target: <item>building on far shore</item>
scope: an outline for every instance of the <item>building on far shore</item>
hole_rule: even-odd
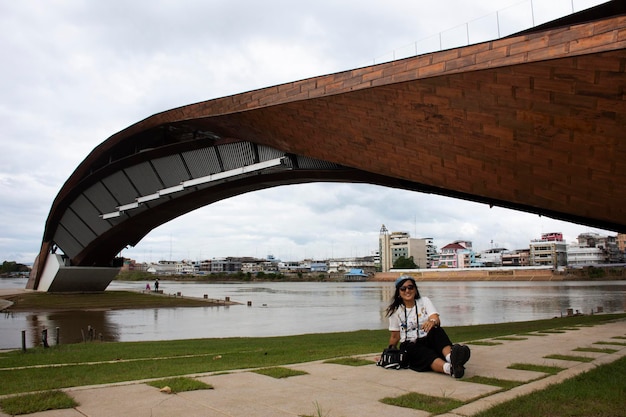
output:
[[[626,253],[626,233],[618,233],[616,238],[616,242],[618,247],[618,249],[622,254]]]
[[[522,267],[530,265],[530,249],[519,249],[517,250],[509,251],[502,253],[502,267]]]
[[[590,246],[576,242],[569,245],[568,244],[567,253],[568,266],[573,267],[578,267],[605,264],[605,256],[604,252],[600,247]]]
[[[433,265],[434,268],[468,268],[471,266],[473,258],[473,253],[471,247],[471,242],[457,241],[446,245],[442,248],[437,261]]]
[[[626,234],[622,233],[612,236],[589,232],[579,234],[576,241],[568,245],[560,232],[543,233],[540,239],[532,240],[527,248],[509,250],[492,244],[492,249],[474,253],[472,241],[458,240],[443,247],[438,254],[433,238],[412,238],[408,232],[389,232],[383,224],[380,230],[378,251],[372,251],[370,256],[323,259],[306,259],[299,261],[282,261],[269,254],[265,259],[250,257],[232,257],[208,259],[197,261],[186,260],[178,261],[168,261],[162,260],[157,263],[138,263],[131,259],[124,259],[121,271],[143,271],[159,275],[202,275],[214,273],[238,273],[253,274],[264,273],[283,274],[306,273],[331,274],[344,274],[352,270],[362,270],[368,276],[376,272],[385,273],[392,271],[394,263],[401,257],[412,258],[416,265],[416,270],[445,268],[450,269],[467,269],[521,267],[562,269],[567,266],[578,269],[589,266],[610,264],[624,266],[626,246]]]
[[[419,269],[424,269],[431,268],[433,260],[436,258],[437,252],[436,247],[432,238],[411,238],[409,233],[405,232],[389,232],[384,223],[380,229],[379,242],[380,265],[382,272],[387,272],[393,268],[395,261],[401,257],[408,259],[412,257],[415,263]]]
[[[565,266],[567,266],[567,244],[563,239],[562,233],[543,233],[541,239],[533,240],[530,243],[530,266],[550,266],[554,268]]]

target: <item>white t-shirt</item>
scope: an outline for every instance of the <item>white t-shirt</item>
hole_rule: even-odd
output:
[[[419,338],[426,337],[427,333],[422,330],[422,326],[428,319],[430,315],[438,313],[434,305],[428,297],[420,297],[416,302],[414,307],[408,309],[402,304],[389,318],[389,331],[400,331],[400,343],[406,340],[413,341]]]

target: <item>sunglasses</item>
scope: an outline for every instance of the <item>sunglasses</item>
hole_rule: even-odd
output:
[[[409,290],[414,290],[415,288],[415,286],[411,285],[406,285],[408,286],[403,286],[398,289],[403,292]]]

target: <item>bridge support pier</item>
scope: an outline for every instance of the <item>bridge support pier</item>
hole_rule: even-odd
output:
[[[66,266],[63,257],[57,254],[50,254],[47,258],[39,284],[36,290],[47,292],[97,292],[104,291],[119,272],[120,268],[106,267],[84,267]]]

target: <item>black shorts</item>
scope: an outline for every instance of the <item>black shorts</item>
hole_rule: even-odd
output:
[[[442,352],[443,348],[452,344],[446,332],[440,327],[436,327],[429,331],[428,335],[413,342],[403,342],[399,347],[406,351],[406,362],[404,366],[416,371],[423,372],[431,370],[431,364],[438,358],[445,359]]]

